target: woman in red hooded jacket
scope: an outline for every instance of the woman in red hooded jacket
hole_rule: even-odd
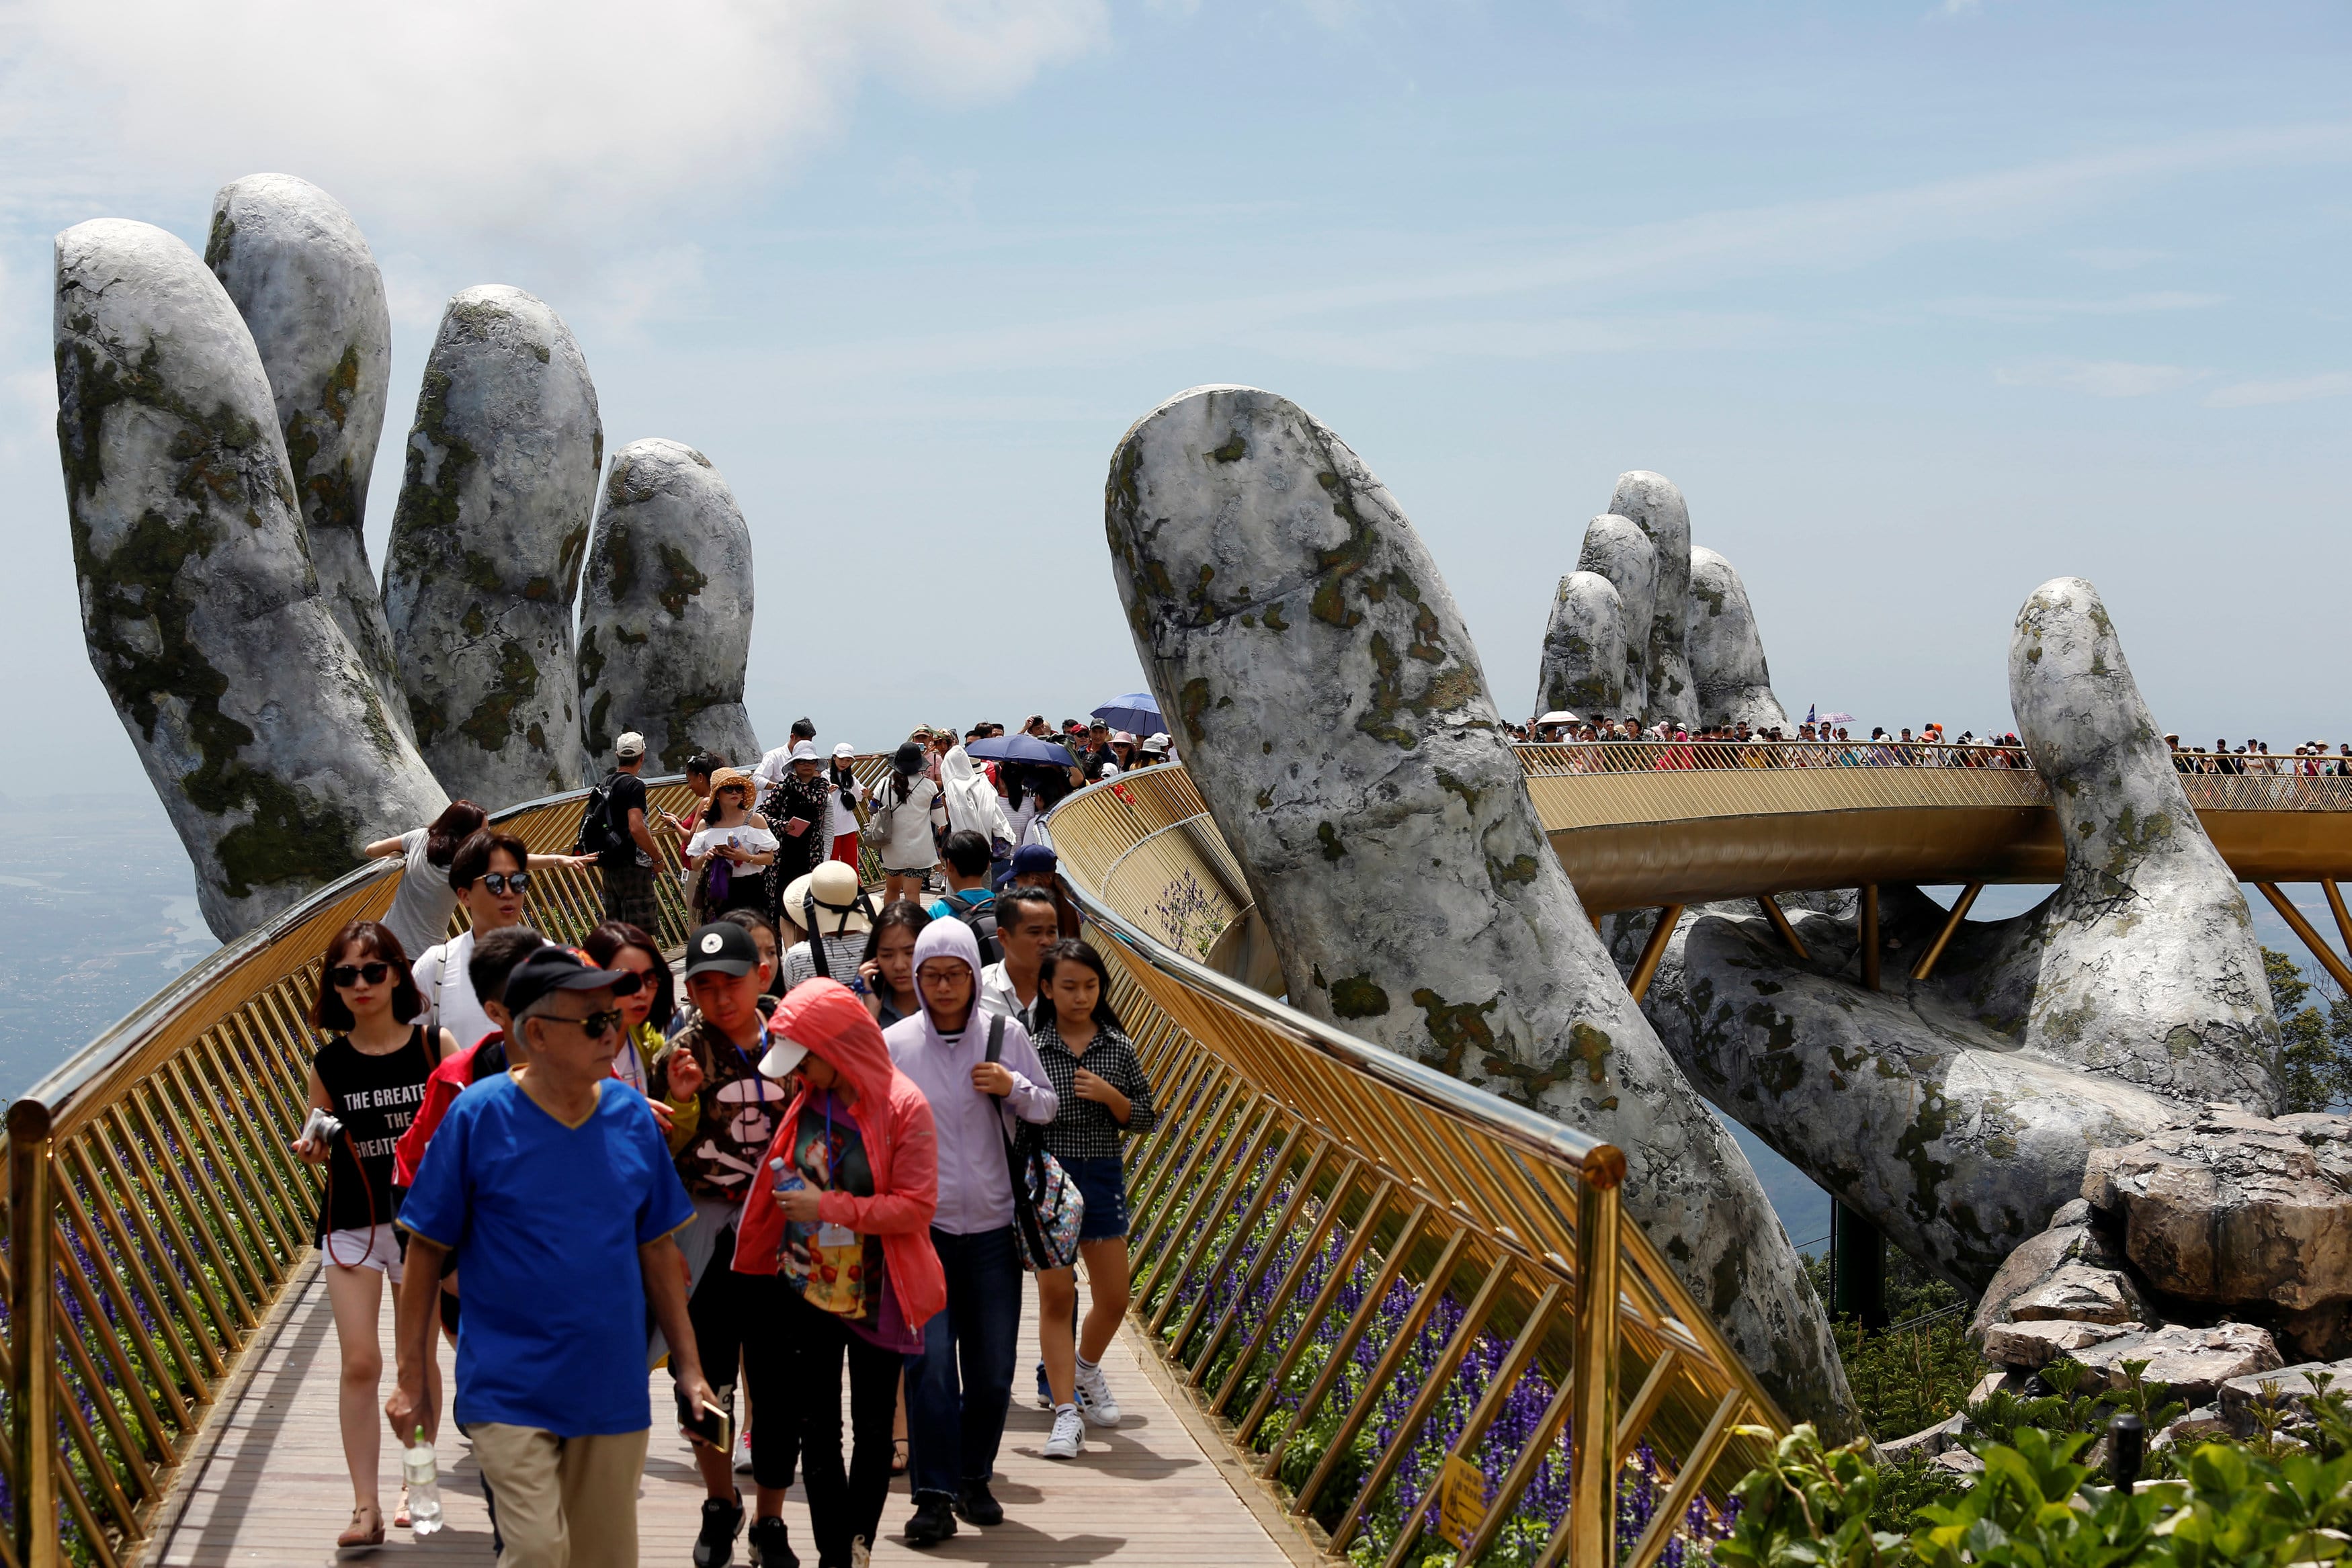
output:
[[[932,1113],[922,1092],[893,1065],[880,1030],[854,992],[822,977],[796,986],[777,1006],[761,1072],[798,1084],[738,1222],[734,1270],[773,1280],[772,1310],[760,1315],[768,1327],[745,1340],[745,1380],[759,1419],[751,1425],[752,1468],[759,1496],[750,1543],[762,1563],[792,1563],[781,1513],[799,1458],[821,1565],[850,1564],[855,1539],[875,1542],[891,1477],[893,1420],[904,1354],[920,1349],[922,1324],[946,1303],[945,1278],[929,1235],[937,1199],[937,1145]],[[853,1452],[845,1475],[841,1453],[840,1388],[845,1355],[849,1372]]]

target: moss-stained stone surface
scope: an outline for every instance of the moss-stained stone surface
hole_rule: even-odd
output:
[[[2091,1150],[2132,1142],[2217,1100],[2268,1113],[2279,1035],[2241,891],[2201,830],[2132,679],[2113,627],[2089,583],[2062,579],[2038,590],[2019,615],[2011,653],[2011,699],[2021,736],[2058,799],[2068,862],[2064,883],[2041,907],[2008,920],[1963,924],[1927,983],[1907,973],[1943,923],[1944,910],[1913,888],[1882,889],[1882,994],[1863,990],[1852,894],[1797,920],[1811,960],[1799,964],[1750,904],[1689,911],[1645,997],[1645,1012],[1699,1090],[1924,1261],[1964,1287],[1981,1289],[2006,1256],[2077,1193]],[[1650,916],[1608,921],[1620,967],[1630,970]]]
[[[1105,503],[1114,572],[1147,674],[1166,711],[1186,713],[1183,755],[1276,940],[1293,1001],[1384,1047],[1433,1064],[1626,1148],[1628,1207],[1786,1408],[1841,1433],[1854,1429],[1853,1412],[1820,1308],[1752,1171],[1635,1010],[1541,832],[1456,604],[1415,530],[1382,486],[1337,435],[1286,400],[1255,389],[1213,386],[1179,394],[1137,423],[1113,455]],[[1265,612],[1276,603],[1308,607],[1271,631]]]
[[[265,172],[236,181],[215,193],[205,258],[250,330],[269,383],[320,589],[341,628],[380,690],[394,724],[407,732],[407,706],[373,566],[362,536],[367,490],[385,413],[390,359],[390,322],[381,275],[362,235],[346,210],[330,194],[294,176]]]
[[[1628,518],[1605,514],[1590,519],[1580,545],[1576,570],[1602,577],[1615,588],[1619,601],[1620,630],[1617,637],[1623,663],[1618,695],[1619,705],[1604,716],[1620,717],[1646,714],[1648,704],[1648,633],[1656,599],[1659,568],[1657,553],[1647,534]],[[1581,716],[1591,717],[1586,709],[1570,707]]]
[[[602,492],[582,591],[579,687],[584,745],[593,768],[602,768],[617,734],[633,729],[644,734],[660,771],[677,771],[693,751],[706,749],[746,768],[761,754],[742,698],[753,614],[753,570],[750,529],[725,480],[700,452],[674,441],[648,439],[633,442],[615,454]]]
[[[1709,727],[1747,724],[1757,729],[1778,727],[1791,739],[1796,730],[1773,692],[1755,615],[1740,576],[1724,557],[1702,546],[1689,551],[1690,568],[1685,649],[1697,695],[1700,722]]]
[[[1686,505],[1679,489],[1663,476],[1643,470],[1620,475],[1607,513],[1628,519],[1648,537],[1656,552],[1655,594],[1645,642],[1628,619],[1628,644],[1643,642],[1647,686],[1644,711],[1649,716],[1687,726],[1698,721],[1696,693],[1686,653],[1688,600],[1691,573],[1691,530]]]
[[[103,219],[69,229],[57,238],[55,339],[59,404],[58,434],[89,657],[190,854],[208,925],[226,941],[357,863],[364,842],[424,823],[446,800],[386,710],[383,696],[337,623],[312,564],[268,379],[246,326],[219,282],[181,240],[146,224]]]
[[[389,543],[383,600],[417,742],[447,789],[494,809],[581,785],[586,771],[581,747],[572,616],[602,460],[603,437],[594,389],[580,350],[558,315],[532,295],[502,285],[467,288],[449,301],[426,364]]]
[[[1561,578],[1545,633],[1538,685],[1538,708],[1542,712],[1564,709],[1588,720],[1624,715],[1624,614],[1621,596],[1610,580],[1595,572],[1580,570]]]

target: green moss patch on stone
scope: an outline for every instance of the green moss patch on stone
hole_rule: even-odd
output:
[[[1329,987],[1329,995],[1334,1014],[1339,1018],[1351,1019],[1386,1015],[1390,1009],[1390,999],[1384,989],[1371,980],[1368,973],[1342,978]]]
[[[1500,998],[1492,998],[1482,1003],[1454,1003],[1430,988],[1421,988],[1412,992],[1412,1002],[1422,1009],[1436,1051],[1423,1060],[1452,1075],[1460,1076],[1465,1055],[1475,1049],[1482,1059],[1493,1053],[1496,1041],[1486,1017],[1498,1006]]]

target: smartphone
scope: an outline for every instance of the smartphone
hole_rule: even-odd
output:
[[[721,1453],[732,1454],[733,1448],[732,1421],[730,1413],[706,1402],[700,1405],[698,1411],[690,1408],[683,1391],[677,1391],[676,1397],[680,1427],[693,1437]]]

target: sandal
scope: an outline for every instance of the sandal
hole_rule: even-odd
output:
[[[351,1525],[335,1540],[338,1550],[367,1548],[383,1544],[386,1536],[379,1505],[360,1504],[352,1510]],[[374,1521],[372,1529],[362,1529],[362,1520],[373,1515]]]
[[[401,1490],[401,1498],[391,1522],[394,1528],[411,1528],[413,1524],[409,1505],[408,1490],[404,1482]]]
[[[908,1438],[897,1437],[893,1439],[894,1451],[890,1469],[891,1475],[905,1475],[908,1467]]]

